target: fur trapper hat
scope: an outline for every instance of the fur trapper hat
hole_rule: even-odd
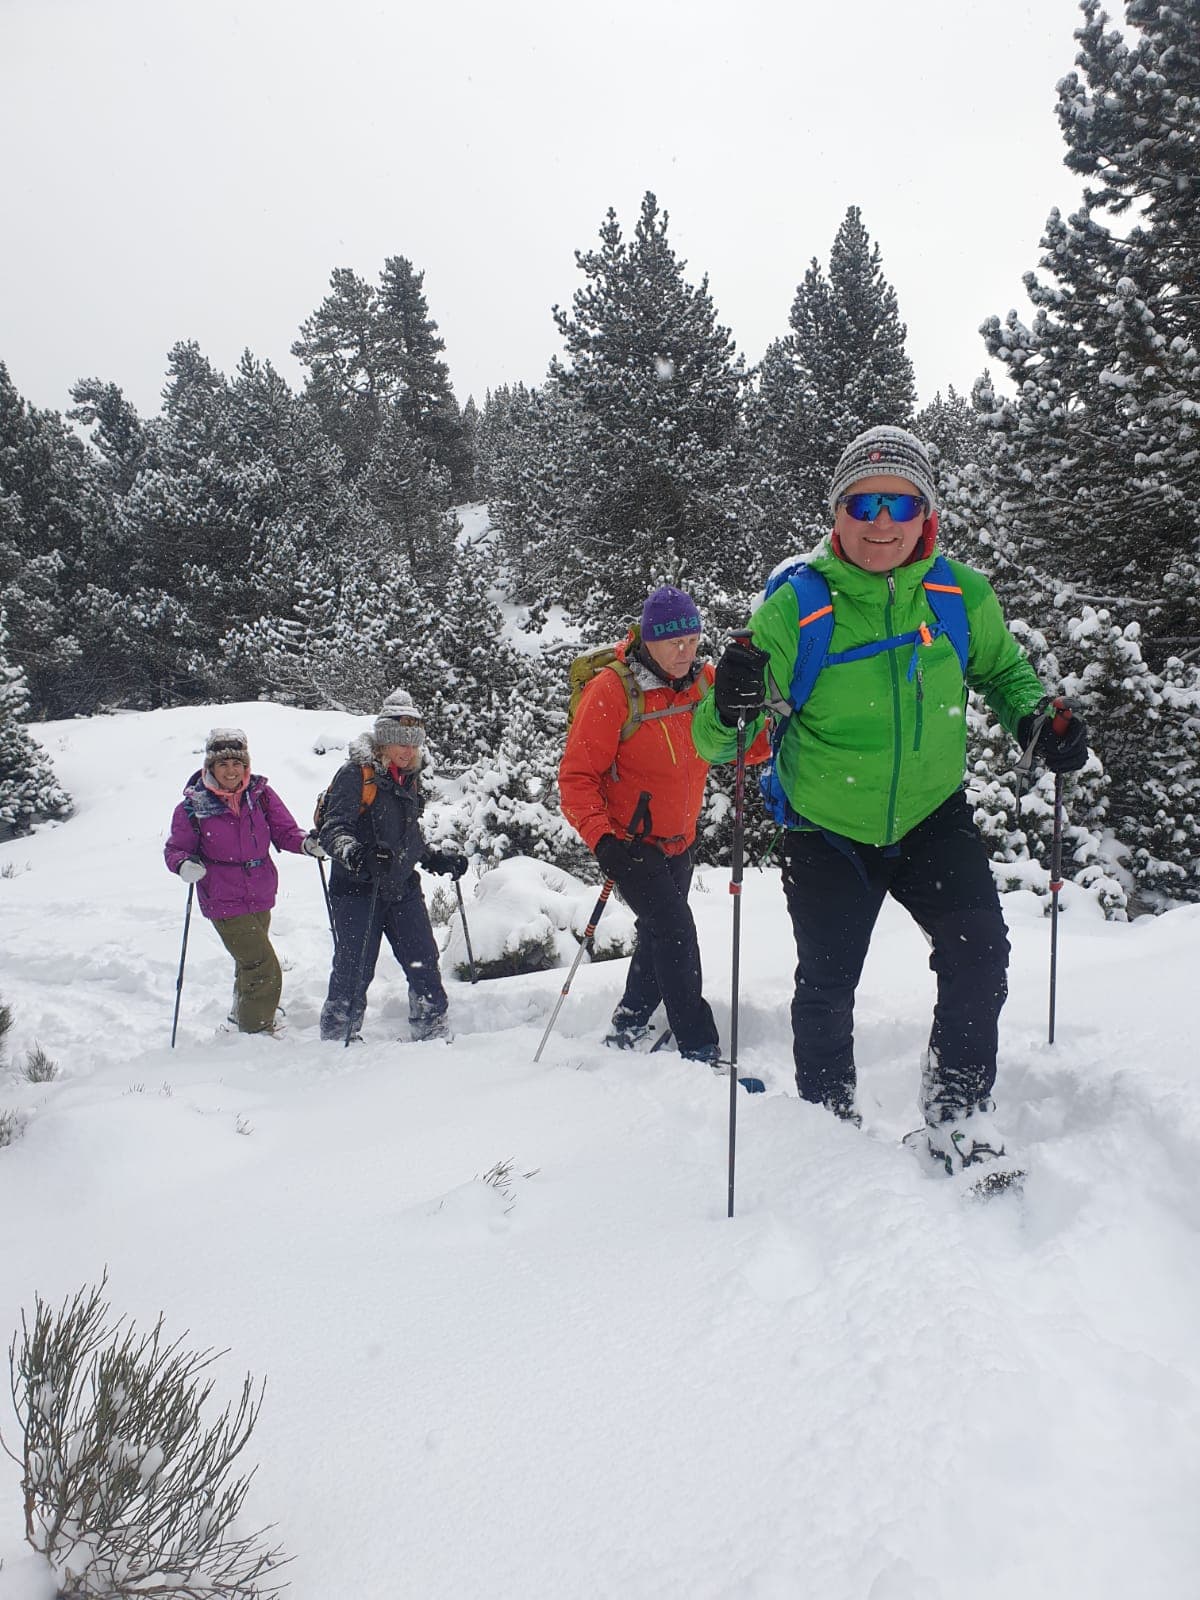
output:
[[[235,728],[218,728],[211,729],[206,743],[204,763],[204,771],[212,772],[217,762],[226,759],[235,759],[241,761],[249,771],[250,763],[247,736],[243,730]]]

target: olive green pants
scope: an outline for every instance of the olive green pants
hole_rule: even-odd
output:
[[[281,969],[268,937],[271,912],[263,911],[213,921],[213,926],[235,962],[235,1010],[239,1031],[253,1033],[270,1030],[273,1026],[282,986]]]

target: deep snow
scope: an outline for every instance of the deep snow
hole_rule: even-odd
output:
[[[533,1600],[801,1600],[1175,1600],[1198,1593],[1200,1101],[1193,1036],[1200,907],[1119,926],[1068,890],[1061,924],[1058,1043],[1045,1044],[1048,924],[1032,894],[1005,896],[1014,954],[997,1093],[1000,1117],[1031,1168],[1024,1194],[973,1205],[904,1150],[933,993],[923,938],[896,907],[886,907],[859,993],[862,1134],[797,1101],[790,1070],[791,940],[776,872],[748,872],[743,907],[741,1066],[767,1080],[767,1095],[739,1097],[738,1216],[726,1220],[726,1084],[671,1054],[617,1056],[599,1043],[624,964],[583,966],[539,1066],[531,1062],[564,973],[451,985],[453,1044],[406,1043],[404,981],[383,955],[361,1046],[346,1052],[315,1038],[330,945],[316,869],[307,858],[283,857],[274,939],[285,966],[283,1041],[217,1034],[229,997],[230,963],[209,926],[194,917],[177,1051],[167,1049],[185,893],[160,860],[170,813],[212,723],[246,726],[255,763],[303,820],[360,720],[251,703],[51,724],[36,730],[79,807],[72,821],[0,846],[0,995],[16,1012],[10,1057],[39,1040],[62,1070],[50,1085],[0,1079],[0,1107],[27,1114],[24,1137],[0,1153],[0,1333],[15,1328],[37,1290],[55,1302],[108,1268],[113,1309],[225,1349],[216,1391],[233,1399],[245,1369],[268,1378],[247,1520],[277,1523],[295,1600],[514,1595]],[[713,1006],[727,1031],[731,916],[726,873],[702,870],[694,894]],[[24,1548],[17,1468],[0,1456],[0,1597],[31,1600],[47,1592]],[[513,923],[556,899],[532,865],[517,870]],[[504,925],[474,899],[475,875],[464,881],[476,952]],[[477,1180],[508,1157],[515,1163],[507,1194]],[[593,883],[573,892],[581,923],[596,896]]]

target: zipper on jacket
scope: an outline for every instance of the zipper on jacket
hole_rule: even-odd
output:
[[[923,704],[924,700],[923,681],[923,668],[918,658],[915,674],[916,688],[916,715],[913,751],[919,752],[921,745],[923,726]]]
[[[885,842],[889,844],[893,842],[896,806],[902,753],[901,748],[902,730],[899,674],[895,649],[887,652],[892,684],[893,722],[893,771],[889,794],[885,831]],[[889,571],[887,579],[889,597],[885,607],[885,631],[888,638],[894,634],[893,620],[894,604],[896,596],[894,574]]]

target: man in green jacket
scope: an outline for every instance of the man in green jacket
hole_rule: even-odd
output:
[[[785,581],[753,612],[749,642],[730,644],[717,666],[714,689],[693,715],[697,751],[712,762],[731,758],[740,717],[753,738],[768,707],[776,720],[776,784],[787,827],[782,876],[798,954],[792,1013],[796,1074],[800,1095],[856,1125],[853,998],[882,901],[889,893],[910,912],[930,940],[938,998],[922,1074],[922,1109],[929,1153],[950,1172],[1002,1158],[1005,1146],[991,1120],[999,1014],[1007,994],[1008,939],[986,850],[964,795],[967,688],[979,691],[1007,730],[1057,771],[1077,770],[1087,759],[1086,728],[1077,716],[1058,734],[1046,715],[1047,695],[1006,624],[992,587],[981,573],[958,562],[940,562],[933,580],[937,519],[933,470],[924,445],[904,429],[877,426],[851,442],[839,462],[830,487],[833,533],[805,563],[827,582],[834,625],[825,664],[797,710],[797,666],[813,616],[802,616],[797,587]],[[938,582],[966,617],[965,667],[925,583]]]

